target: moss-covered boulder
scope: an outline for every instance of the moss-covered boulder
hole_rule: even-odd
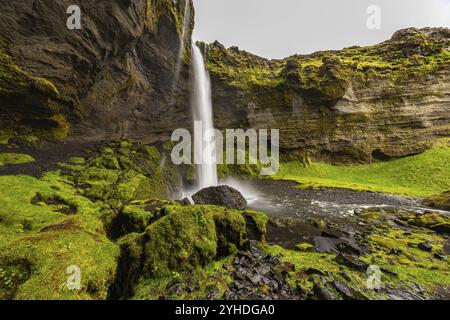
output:
[[[191,270],[205,265],[211,262],[217,257],[229,255],[242,247],[248,239],[246,218],[246,213],[221,207],[209,206],[165,206],[166,215],[148,227],[145,232],[145,236],[148,240],[145,246],[145,255],[144,274],[151,277],[169,276],[173,271],[180,272]],[[259,226],[265,234],[265,225],[262,213],[253,213],[253,217],[259,216],[260,222]]]
[[[65,105],[56,86],[53,83],[46,79],[34,76],[23,70],[13,58],[6,51],[0,35],[0,98],[1,102],[0,107],[0,127],[3,129],[14,129],[16,138],[24,140],[31,134],[35,134],[45,139],[60,140],[65,138],[69,131],[69,126],[63,113]]]
[[[122,252],[118,279],[115,286],[115,298],[122,297],[127,297],[133,294],[136,290],[143,294],[146,289],[157,284],[165,283],[181,274],[188,274],[197,272],[218,260],[234,254],[240,249],[244,248],[250,238],[249,230],[259,230],[260,234],[265,234],[267,219],[263,213],[255,212],[245,212],[213,206],[186,206],[173,204],[164,206],[160,209],[165,215],[149,225],[143,233],[131,233],[118,240]],[[264,236],[260,236],[260,241],[264,242]]]

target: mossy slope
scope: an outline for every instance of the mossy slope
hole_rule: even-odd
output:
[[[448,138],[439,142],[430,150],[418,155],[385,162],[378,162],[365,165],[343,166],[337,166],[321,163],[314,163],[305,166],[304,162],[291,162],[282,164],[280,171],[275,178],[296,181],[302,184],[302,187],[337,187],[380,192],[421,197],[428,197],[450,189],[450,166],[450,150]]]

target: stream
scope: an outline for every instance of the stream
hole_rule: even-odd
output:
[[[265,212],[269,215],[275,217],[296,217],[300,218],[317,217],[330,217],[343,218],[351,216],[356,212],[364,209],[376,207],[383,208],[400,208],[405,210],[423,213],[430,210],[450,216],[450,212],[428,208],[421,205],[421,199],[379,193],[355,191],[347,189],[331,188],[309,189],[299,189],[297,183],[289,181],[259,180],[252,181],[230,178],[221,181],[220,184],[228,185],[240,191],[246,198],[248,202],[248,208]]]

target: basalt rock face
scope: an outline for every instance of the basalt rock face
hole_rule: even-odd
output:
[[[193,3],[189,0],[170,1],[154,0],[86,0],[79,3],[81,10],[81,30],[70,30],[65,26],[69,15],[65,11],[75,2],[67,0],[26,0],[18,2],[0,1],[0,92],[2,128],[12,128],[15,132],[26,131],[45,133],[52,132],[51,138],[83,140],[125,138],[144,140],[147,136],[155,140],[185,123],[190,114],[187,110],[188,90],[187,86],[190,40],[194,19]],[[188,27],[185,33],[186,50],[180,49],[184,21]],[[187,9],[185,1],[189,1]]]
[[[206,46],[208,65],[212,79],[215,120],[217,128],[280,128],[281,149],[285,160],[307,157],[339,163],[384,160],[416,154],[425,151],[433,140],[450,134],[450,30],[443,28],[427,28],[423,29],[407,29],[399,31],[388,41],[369,47],[354,47],[336,51],[319,52],[309,55],[298,55],[282,60],[267,60],[253,55],[234,47],[227,49],[217,42]]]

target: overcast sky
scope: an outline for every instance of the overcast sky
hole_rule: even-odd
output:
[[[237,46],[250,52],[269,58],[283,58],[296,53],[309,53],[320,50],[331,49],[339,49],[354,45],[368,45],[380,42],[389,38],[396,30],[407,27],[443,26],[450,27],[450,0],[194,0],[196,11],[196,25],[194,36],[196,40],[211,42],[218,40],[226,46]],[[381,30],[369,30],[367,26],[368,17],[367,10],[370,5],[377,5],[381,10]]]

